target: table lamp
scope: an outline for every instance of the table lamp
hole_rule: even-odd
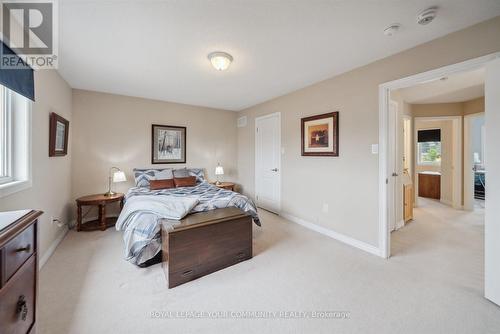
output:
[[[118,168],[116,167],[112,167],[109,169],[108,184],[108,192],[105,193],[104,196],[112,196],[116,194],[116,193],[112,191],[112,183],[125,182],[126,180],[126,176],[124,172]]]
[[[219,180],[219,175],[224,175],[224,170],[223,168],[219,163],[215,170],[215,173],[217,180],[215,184],[218,185],[222,184],[221,183]]]

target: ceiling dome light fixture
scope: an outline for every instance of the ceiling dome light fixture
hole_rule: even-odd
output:
[[[437,15],[438,7],[433,6],[435,7],[430,7],[424,10],[418,14],[417,19],[417,23],[421,25],[426,25],[433,21]]]
[[[219,71],[223,71],[228,69],[230,65],[233,60],[233,57],[229,54],[225,52],[217,51],[209,54],[208,53],[208,58],[215,69]]]

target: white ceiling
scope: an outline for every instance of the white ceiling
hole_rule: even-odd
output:
[[[405,102],[415,104],[438,103],[442,103],[461,102],[470,100],[484,96],[484,87],[485,73],[484,69],[481,69],[473,71],[465,72],[450,76],[445,80],[438,80],[398,90]]]
[[[232,110],[239,110],[298,89],[490,18],[500,15],[500,0],[251,0],[60,0],[60,73],[72,87]],[[233,54],[234,61],[228,71],[218,72],[213,69],[205,56],[216,49]],[[426,26],[420,26],[415,22],[418,12],[433,4],[440,7],[438,19]],[[402,25],[400,32],[393,37],[385,37],[381,31],[395,21]]]

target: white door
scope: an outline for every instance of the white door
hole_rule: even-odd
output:
[[[500,59],[496,59],[488,64],[486,68],[485,91],[485,155],[486,183],[485,222],[485,297],[500,306],[500,198],[500,149],[494,145],[500,142]]]
[[[256,118],[255,125],[256,123],[256,140],[255,145],[256,147],[255,158],[256,156],[255,167],[256,200],[258,208],[259,207],[279,214],[281,207],[281,134],[281,126],[280,113],[276,113],[265,116]]]
[[[387,181],[389,192],[388,207],[388,211],[390,231],[394,231],[396,228],[398,209],[403,209],[398,207],[400,198],[402,202],[402,192],[399,192],[398,182],[399,170],[398,166],[399,162],[398,147],[399,132],[398,111],[398,104],[393,101],[389,101],[389,112],[388,116],[389,128],[395,131],[390,131],[388,139],[388,150],[390,150],[388,167],[387,170],[389,174],[387,177]]]

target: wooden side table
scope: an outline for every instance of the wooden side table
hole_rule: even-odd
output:
[[[116,217],[106,217],[106,205],[115,202],[120,202],[120,209],[124,208],[123,207],[124,194],[120,193],[110,196],[105,196],[102,194],[100,194],[85,196],[76,199],[77,207],[77,222],[76,231],[88,231],[99,230],[103,231],[110,227],[115,225],[116,221]],[[99,214],[97,220],[86,222],[82,225],[82,206],[98,206],[98,210]]]
[[[235,191],[235,183],[229,182],[221,182],[221,183],[217,185],[215,182],[212,182],[210,183],[220,188],[228,190]]]

